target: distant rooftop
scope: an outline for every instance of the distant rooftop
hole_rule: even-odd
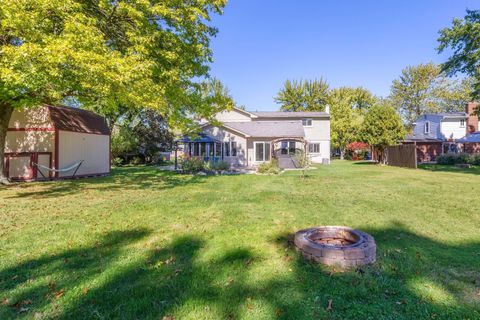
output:
[[[433,116],[448,117],[468,117],[468,114],[464,112],[446,112],[442,113],[430,113],[424,114],[429,116]]]
[[[247,111],[250,113],[259,117],[264,117],[285,118],[293,118],[291,117],[297,118],[314,117],[318,117],[329,118],[331,114],[324,112],[297,112],[277,111]]]

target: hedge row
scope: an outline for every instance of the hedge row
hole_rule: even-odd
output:
[[[438,156],[436,160],[438,164],[446,165],[465,164],[480,165],[480,154],[473,155],[465,153],[459,153],[457,154],[445,154]]]

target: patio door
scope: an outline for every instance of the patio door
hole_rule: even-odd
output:
[[[270,142],[255,142],[254,144],[255,162],[265,162],[270,160]]]

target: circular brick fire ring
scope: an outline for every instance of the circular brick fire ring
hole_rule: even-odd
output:
[[[295,235],[294,243],[295,249],[301,253],[304,258],[326,265],[334,265],[347,268],[373,263],[376,259],[376,245],[373,237],[367,233],[347,227],[339,226],[322,226],[298,231]]]

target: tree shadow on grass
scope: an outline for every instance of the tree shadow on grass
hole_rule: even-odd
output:
[[[28,183],[22,183],[16,184],[11,187],[20,189],[11,198],[24,198],[28,197],[39,198],[43,198],[56,197],[74,194],[83,190],[90,189],[97,191],[114,191],[154,189],[169,189],[194,184],[202,183],[209,179],[214,178],[214,176],[204,176],[182,175],[174,172],[166,171],[161,171],[154,167],[128,167],[114,169],[110,175],[106,177],[85,178],[73,180],[64,180],[44,182]]]
[[[418,166],[418,168],[426,171],[439,172],[443,172],[460,173],[467,174],[480,175],[480,166],[476,166],[469,168],[462,168],[456,167],[453,165],[448,165],[426,164],[422,164]]]
[[[261,256],[244,247],[239,247],[221,252],[210,259],[202,258],[201,252],[208,244],[204,239],[193,235],[178,236],[170,244],[149,250],[145,257],[118,268],[102,281],[95,281],[97,261],[82,256],[85,250],[76,251],[77,264],[92,270],[78,278],[74,271],[59,263],[59,259],[47,260],[40,263],[30,262],[5,271],[0,271],[0,275],[9,277],[16,272],[26,274],[16,286],[26,286],[14,299],[33,300],[26,314],[31,316],[36,310],[63,319],[107,318],[163,319],[163,317],[233,319],[247,318],[288,319],[363,319],[367,318],[384,319],[445,319],[478,318],[480,314],[480,296],[476,296],[480,279],[479,250],[480,242],[454,245],[437,242],[409,231],[400,224],[391,228],[378,230],[364,229],[376,238],[378,249],[378,260],[376,264],[345,272],[304,261],[291,247],[288,233],[274,234],[264,245],[275,244],[275,257]],[[64,280],[65,296],[50,299],[47,303],[37,303],[35,299],[48,290],[38,288],[28,289],[28,277],[47,271],[54,273],[57,269],[70,271]],[[90,283],[99,283],[85,293],[68,295],[68,290],[74,290],[90,276]],[[118,248],[144,236],[111,245],[111,252],[102,252],[114,262]],[[271,269],[273,273],[266,279],[251,278],[257,269],[265,267]],[[0,316],[6,318],[20,314],[18,308],[9,307]],[[270,262],[273,258],[275,265],[282,265],[291,272],[276,272]],[[8,293],[14,289],[8,281],[0,283],[3,291]],[[61,257],[72,257],[72,253],[67,252]]]
[[[114,262],[124,246],[140,240],[149,235],[150,231],[143,229],[138,229],[127,231],[114,231],[105,235],[92,246],[78,248],[65,251],[59,254],[53,254],[25,261],[12,267],[0,270],[0,301],[0,320],[28,314],[30,310],[39,310],[49,305],[54,305],[57,300],[89,278],[99,276],[109,264]]]

